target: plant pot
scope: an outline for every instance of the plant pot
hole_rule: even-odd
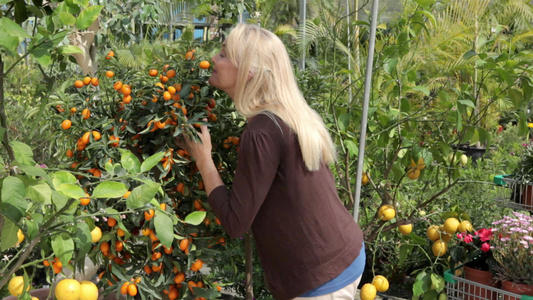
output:
[[[523,205],[525,205],[528,210],[532,211],[533,209],[533,185],[528,184],[524,186],[522,193],[521,201]]]
[[[452,145],[452,148],[458,150],[462,151],[465,155],[471,158],[473,164],[476,164],[478,159],[483,160],[485,154],[487,149],[487,147],[481,146],[479,147],[462,144],[460,145]]]
[[[517,284],[516,284],[511,281],[506,280],[502,282],[502,289],[506,291],[521,295],[533,296],[533,285]],[[506,300],[520,300],[520,297],[516,297],[505,295],[504,295],[503,299]]]
[[[488,287],[492,287],[497,288],[499,284],[497,280],[494,279],[492,273],[489,271],[479,270],[474,268],[468,267],[466,264],[464,267],[464,278],[471,281],[475,282]],[[492,299],[496,300],[498,297],[497,293],[487,288],[475,285],[470,285],[468,290],[466,291],[465,300],[479,300]]]

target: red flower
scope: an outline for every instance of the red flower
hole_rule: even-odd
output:
[[[490,229],[483,228],[475,232],[476,235],[480,237],[480,241],[484,242],[489,241],[492,237],[492,230]]]
[[[481,246],[481,251],[486,252],[490,251],[490,245],[487,243],[483,243]]]

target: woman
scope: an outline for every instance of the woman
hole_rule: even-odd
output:
[[[213,57],[213,72],[209,80],[211,85],[226,92],[233,100],[237,109],[249,121],[241,137],[237,168],[231,190],[224,186],[211,156],[211,138],[206,126],[202,126],[199,135],[201,142],[197,143],[184,137],[178,143],[194,157],[205,185],[209,204],[227,232],[232,237],[239,237],[251,227],[268,285],[276,299],[292,299],[296,297],[307,299],[353,299],[364,267],[365,258],[362,232],[338,197],[333,176],[328,166],[335,161],[335,147],[320,116],[308,106],[297,85],[286,49],[281,41],[272,33],[253,25],[239,24],[231,32],[222,46],[220,53]]]

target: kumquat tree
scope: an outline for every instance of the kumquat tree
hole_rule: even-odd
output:
[[[321,116],[336,146],[337,160],[330,165],[338,194],[362,230],[366,259],[356,299],[368,300],[390,295],[403,299],[485,299],[466,290],[467,267],[489,268],[506,250],[493,227],[510,215],[530,220],[533,209],[522,196],[531,186],[531,137],[533,133],[533,3],[528,0],[381,0],[377,20],[369,16],[373,1],[307,1],[305,15],[294,1],[259,0],[161,1],[56,0],[52,1],[0,0],[0,300],[226,299],[273,299],[249,231],[238,238],[230,238],[209,205],[203,179],[192,156],[179,146],[179,138],[197,139],[201,126],[208,126],[212,141],[212,158],[225,185],[231,189],[239,152],[240,138],[248,120],[239,115],[231,98],[208,83],[216,56],[229,30],[238,22],[254,23],[276,34],[287,48],[299,87],[309,105]],[[499,299],[531,299],[532,295],[503,293],[502,266],[489,270],[498,284],[487,288]],[[363,113],[366,73],[371,71],[368,114]],[[521,174],[525,187],[511,186],[512,175]],[[530,253],[533,241],[529,235],[515,244],[527,246]],[[370,47],[372,21],[377,21],[374,47]],[[361,166],[359,162],[361,136],[366,144]],[[373,66],[365,66],[365,60],[373,54]]]

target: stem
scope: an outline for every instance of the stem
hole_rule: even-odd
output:
[[[7,128],[7,117],[5,113],[5,109],[4,102],[5,101],[4,94],[4,80],[5,76],[8,72],[4,73],[4,63],[2,59],[2,55],[0,53],[0,128],[6,129],[3,135],[3,139],[1,135],[0,138],[8,154],[9,161],[14,161],[15,159],[13,151],[9,144],[9,140]],[[0,224],[3,225],[3,220],[4,219],[0,220]],[[3,227],[0,226],[0,230]]]
[[[253,271],[252,240],[252,236],[250,232],[246,232],[244,235],[244,240],[245,262],[245,269],[246,291],[246,295],[245,300],[254,300],[253,291]]]

